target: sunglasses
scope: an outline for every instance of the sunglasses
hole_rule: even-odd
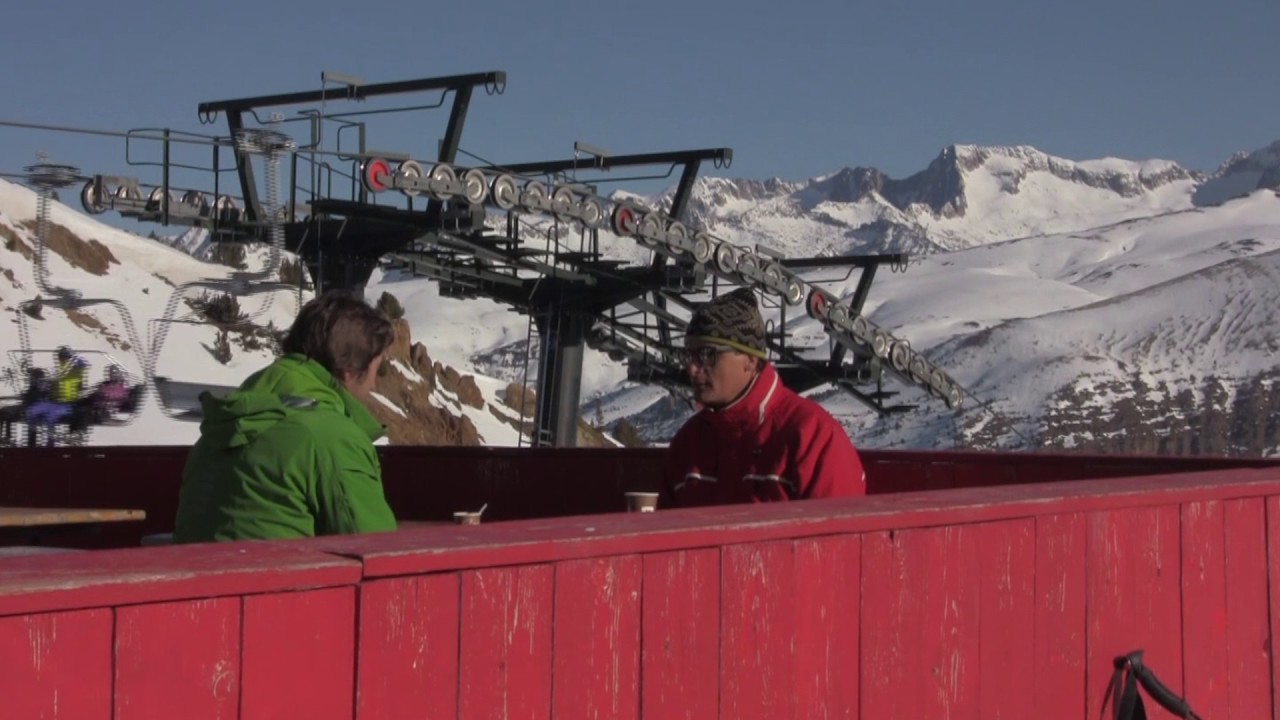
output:
[[[709,345],[691,349],[680,350],[677,357],[680,363],[685,366],[695,364],[700,367],[709,368],[713,367],[721,354],[735,351],[731,348],[714,346]]]

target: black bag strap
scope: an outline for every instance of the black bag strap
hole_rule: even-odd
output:
[[[1103,701],[1103,713],[1109,700],[1113,710],[1113,720],[1148,720],[1141,695],[1138,691],[1139,686],[1163,708],[1177,717],[1186,720],[1204,720],[1193,712],[1185,700],[1168,689],[1143,662],[1143,650],[1138,650],[1114,659],[1114,671]]]

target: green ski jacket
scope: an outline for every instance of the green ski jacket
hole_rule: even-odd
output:
[[[276,539],[395,530],[397,524],[384,496],[379,463],[373,443],[385,430],[359,401],[345,389],[320,364],[300,354],[289,354],[246,379],[242,385],[224,398],[203,394],[201,436],[190,452],[184,470],[174,534],[177,543],[254,539]]]

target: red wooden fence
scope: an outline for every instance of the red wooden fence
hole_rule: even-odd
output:
[[[448,520],[456,510],[476,510],[487,503],[486,520],[526,519],[613,512],[624,509],[624,492],[656,489],[663,455],[662,449],[545,449],[414,447],[380,447],[386,494],[398,518],[416,520]],[[171,531],[187,447],[102,447],[90,448],[0,450],[0,505],[75,507],[128,507],[146,510],[147,522],[106,527],[97,535],[49,534],[47,544],[81,547],[135,547],[141,535]],[[1107,456],[1068,454],[862,450],[870,494],[907,491],[1186,472],[1202,470],[1273,466],[1276,461],[1258,459]]]
[[[6,718],[281,718],[393,720],[397,718],[1097,718],[1114,657],[1142,647],[1148,664],[1205,718],[1273,718],[1275,628],[1280,606],[1280,467],[1077,482],[995,486],[828,501],[541,519],[290,542],[116,550],[0,560],[0,689],[7,690]]]

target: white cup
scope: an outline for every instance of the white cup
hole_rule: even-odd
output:
[[[654,512],[657,508],[659,493],[653,492],[627,492],[626,494],[628,512]]]

